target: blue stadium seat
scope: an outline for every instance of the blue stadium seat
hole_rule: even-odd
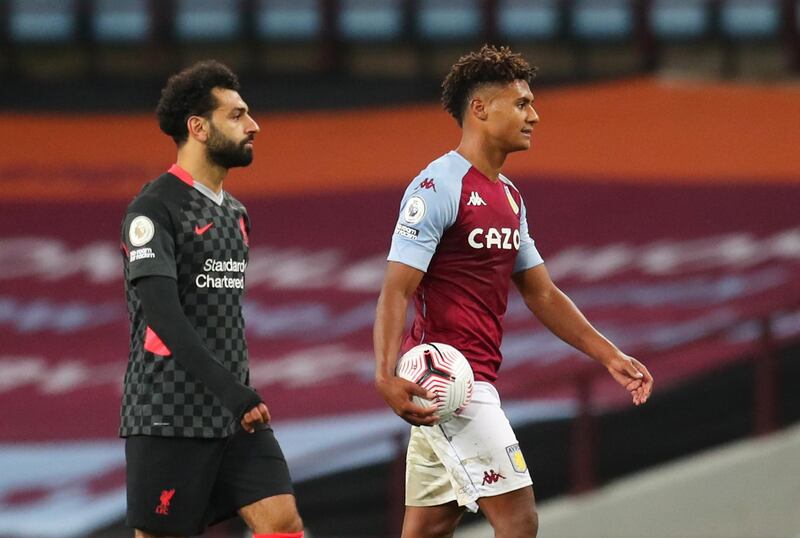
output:
[[[241,17],[239,0],[178,0],[175,24],[176,35],[179,40],[190,41],[232,41],[241,37]]]
[[[558,37],[561,20],[558,0],[502,0],[498,3],[497,26],[498,33],[502,38],[515,39],[521,39],[544,40]]]
[[[260,0],[257,6],[256,25],[257,37],[264,40],[289,42],[308,41],[315,40],[321,35],[322,25],[322,10],[319,0]]]
[[[619,41],[631,38],[633,34],[634,19],[630,0],[576,0],[572,14],[572,35],[578,39],[585,40]]]
[[[339,29],[340,34],[346,41],[386,41],[400,38],[403,31],[403,0],[340,0]]]
[[[151,30],[151,20],[147,0],[94,0],[94,8],[92,26],[94,35],[98,41],[112,43],[136,43],[146,41]]]
[[[427,41],[443,41],[473,39],[479,37],[482,31],[482,23],[481,2],[477,0],[426,0],[418,4],[417,25],[420,37]]]
[[[11,0],[9,15],[9,27],[10,37],[12,41],[23,43],[57,43],[71,41],[76,37],[77,29],[76,1],[72,0]]]
[[[781,8],[779,0],[729,0],[723,4],[721,14],[721,29],[723,34],[734,39],[752,39],[775,38],[779,37],[781,20]]]
[[[653,4],[649,22],[655,36],[659,39],[680,41],[701,38],[708,35],[710,31],[710,17],[706,0],[655,0]]]

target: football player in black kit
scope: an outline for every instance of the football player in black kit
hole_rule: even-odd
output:
[[[257,537],[301,538],[303,534],[287,466],[269,423],[269,411],[262,399],[249,385],[249,370],[242,307],[249,242],[250,221],[244,206],[223,189],[223,182],[230,168],[247,166],[252,162],[254,138],[260,130],[239,93],[238,77],[219,62],[205,60],[170,77],[157,108],[159,126],[177,144],[177,161],[169,170],[145,186],[128,208],[122,226],[125,284],[131,328],[129,361],[124,381],[120,435],[126,439],[128,525],[136,529],[136,537],[198,535],[209,525],[239,514]]]

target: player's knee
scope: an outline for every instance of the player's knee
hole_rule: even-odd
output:
[[[180,537],[170,535],[152,534],[146,532],[138,529],[135,529],[134,537],[137,538],[178,538]]]
[[[240,509],[240,515],[256,535],[264,534],[268,536],[272,533],[285,534],[300,533],[303,529],[303,523],[298,512],[293,495],[289,494],[283,494],[263,499]]]
[[[457,525],[457,521],[443,520],[436,520],[423,523],[419,522],[409,524],[407,521],[404,525],[402,534],[403,538],[444,538],[453,536]]]
[[[429,536],[432,538],[450,537],[454,534],[457,524],[457,520],[454,521],[450,520],[444,520],[435,524],[430,527],[430,532]]]
[[[518,511],[509,517],[505,517],[500,521],[496,522],[494,526],[495,536],[499,538],[536,538],[538,531],[538,515],[534,508],[530,510]]]
[[[275,532],[280,533],[287,533],[287,534],[303,532],[303,524],[302,520],[297,512],[282,514],[284,516],[274,523]]]
[[[402,538],[443,538],[452,536],[457,525],[457,521],[451,521],[447,519],[430,519],[426,520],[406,518],[403,525],[402,534]]]
[[[531,532],[530,537],[535,538],[538,533],[539,523],[538,514],[535,510],[531,510],[531,519],[530,526]]]
[[[299,515],[295,512],[289,512],[272,515],[258,522],[247,522],[253,532],[255,537],[270,537],[274,535],[292,535],[303,531],[303,523]]]
[[[297,533],[304,530],[304,526],[302,520],[298,514],[295,515],[291,523],[290,528],[287,532],[293,532]]]

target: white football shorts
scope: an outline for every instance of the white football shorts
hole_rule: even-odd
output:
[[[472,401],[460,415],[441,425],[412,427],[406,459],[406,506],[435,506],[454,501],[475,513],[478,508],[476,501],[480,498],[494,496],[530,486],[532,482],[527,466],[512,428],[500,405],[500,398],[494,386],[486,382],[476,382]]]

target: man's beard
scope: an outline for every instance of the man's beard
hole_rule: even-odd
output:
[[[245,138],[241,143],[237,143],[224,135],[211,124],[207,144],[207,154],[209,159],[215,164],[223,168],[228,169],[235,167],[244,167],[250,165],[253,159],[253,153],[252,148],[245,147],[246,143],[251,141],[250,137]]]

